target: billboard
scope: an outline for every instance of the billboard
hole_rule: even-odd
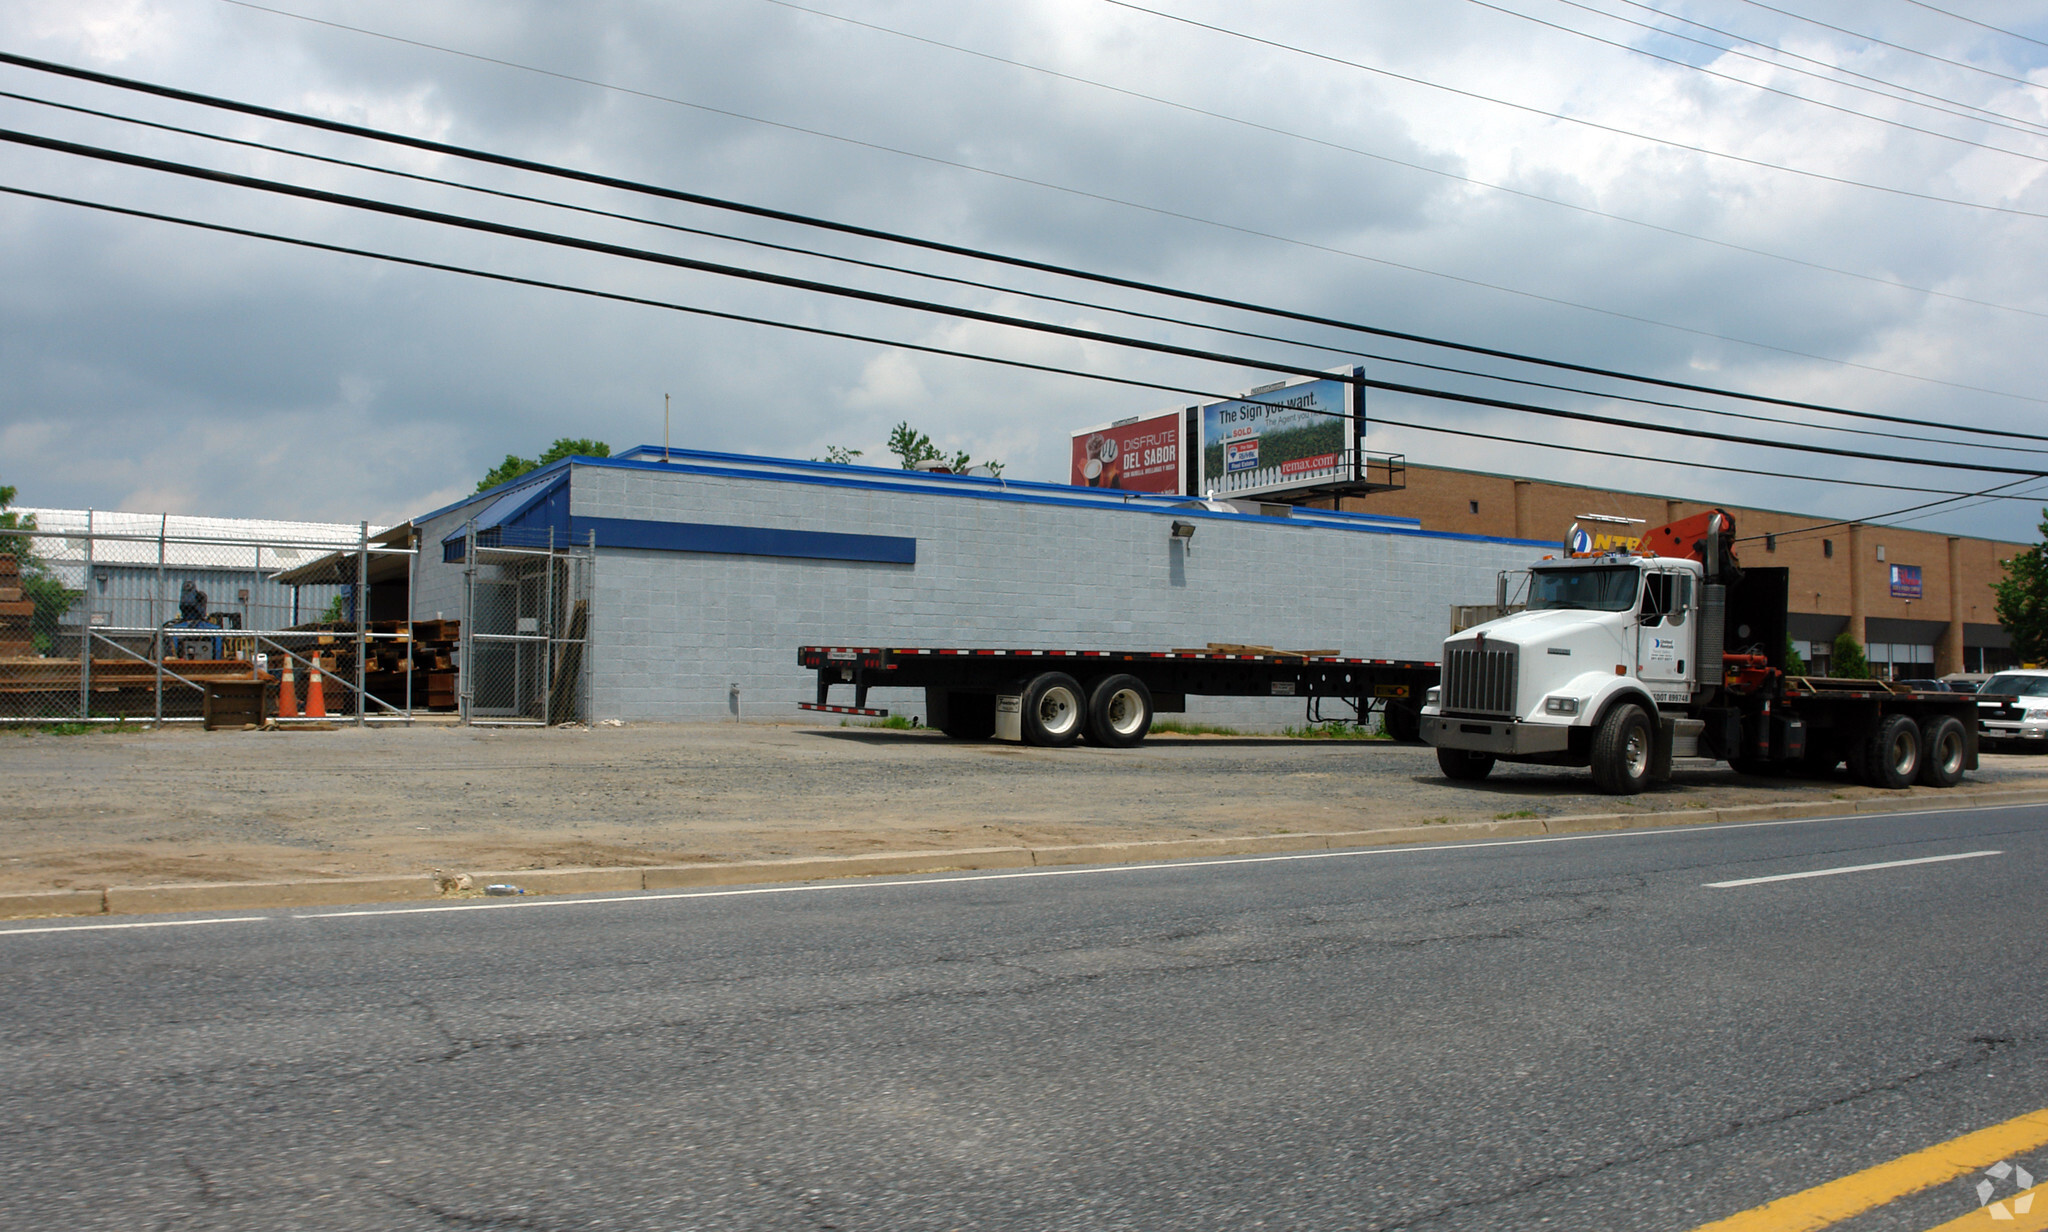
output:
[[[1361,388],[1343,377],[1362,375],[1362,368],[1345,368],[1326,378],[1307,377],[1260,387],[1234,399],[1194,407],[1201,448],[1195,492],[1223,496],[1263,494],[1360,480],[1362,476],[1363,400]]]
[[[1070,483],[1074,485],[1161,494],[1186,493],[1186,450],[1183,446],[1184,412],[1178,409],[1072,433]]]
[[[1917,600],[1923,598],[1921,570],[1919,566],[1893,564],[1889,568],[1890,597]]]

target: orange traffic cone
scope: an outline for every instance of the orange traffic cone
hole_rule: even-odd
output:
[[[293,662],[288,653],[284,658],[278,696],[277,717],[284,718],[298,718],[298,709]]]
[[[309,658],[309,675],[305,717],[311,719],[325,719],[327,715],[324,699],[323,680],[319,655],[315,655]]]

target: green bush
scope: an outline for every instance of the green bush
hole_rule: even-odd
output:
[[[1832,661],[1830,667],[1830,675],[1835,678],[1854,679],[1871,679],[1871,672],[1862,644],[1852,635],[1845,630],[1835,638],[1832,647]]]

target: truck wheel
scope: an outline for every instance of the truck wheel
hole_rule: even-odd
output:
[[[1866,785],[1896,790],[1910,786],[1918,775],[1922,760],[1921,733],[1913,719],[1903,713],[1881,716],[1874,732],[1867,738],[1861,758],[1862,780]]]
[[[1496,759],[1493,755],[1478,751],[1443,747],[1437,747],[1437,756],[1441,770],[1450,779],[1460,781],[1478,781],[1486,778],[1495,764]]]
[[[1641,706],[1626,702],[1609,713],[1596,732],[1591,751],[1591,771],[1597,788],[1605,794],[1633,794],[1641,792],[1648,780],[1654,736],[1648,716]]]
[[[1387,735],[1397,742],[1411,744],[1420,743],[1420,716],[1410,703],[1390,701],[1384,704],[1382,716],[1383,727]]]
[[[1107,747],[1123,748],[1138,745],[1148,733],[1153,714],[1153,704],[1149,689],[1142,680],[1128,674],[1115,674],[1097,681],[1089,691],[1086,719],[1087,734],[1091,742]]]
[[[1045,747],[1063,747],[1076,743],[1084,727],[1084,706],[1081,685],[1066,673],[1048,672],[1031,680],[1021,698],[1021,733],[1025,743]]]
[[[1961,722],[1953,717],[1944,716],[1934,720],[1925,732],[1923,759],[1916,779],[1922,785],[1938,788],[1950,788],[1960,783],[1963,777],[1967,754],[1967,735]]]

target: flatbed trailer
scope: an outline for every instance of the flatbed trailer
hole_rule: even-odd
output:
[[[866,705],[873,688],[922,688],[926,694],[927,725],[957,739],[1009,739],[1052,748],[1071,744],[1082,737],[1109,747],[1128,747],[1142,742],[1156,713],[1184,713],[1188,695],[1300,698],[1308,721],[1322,721],[1325,702],[1349,707],[1354,721],[1379,710],[1391,737],[1411,743],[1419,738],[1419,707],[1424,692],[1439,681],[1437,662],[1274,653],[805,646],[799,649],[799,664],[817,672],[816,701],[799,704],[802,710],[885,718],[889,711]],[[852,706],[832,704],[831,689],[841,684],[853,686]]]

